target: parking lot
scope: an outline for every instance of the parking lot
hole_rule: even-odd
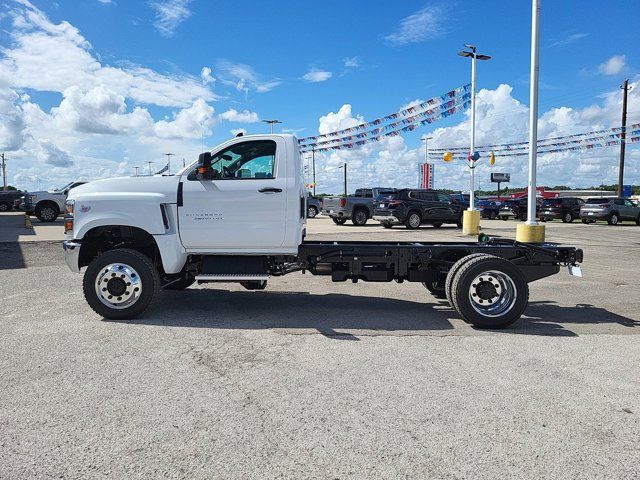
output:
[[[460,320],[445,301],[435,299],[419,284],[331,283],[328,278],[297,274],[271,279],[266,291],[248,291],[233,283],[193,286],[184,292],[164,292],[161,300],[141,318],[131,321],[107,321],[97,317],[82,298],[81,277],[67,270],[58,240],[62,238],[62,223],[25,229],[23,215],[0,213],[0,478],[85,477],[258,478],[637,478],[640,467],[640,292],[640,227],[630,223],[618,225],[547,222],[547,241],[576,245],[585,250],[582,280],[564,273],[531,284],[530,305],[521,321],[504,331],[478,331]],[[461,231],[453,227],[385,230],[375,222],[360,227],[335,225],[325,216],[308,221],[309,240],[462,240]],[[516,221],[482,220],[485,234],[515,238]]]

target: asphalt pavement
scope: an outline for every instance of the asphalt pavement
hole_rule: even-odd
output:
[[[585,250],[584,279],[570,277],[566,272],[531,284],[530,305],[522,320],[506,331],[478,331],[460,320],[446,302],[432,298],[420,284],[331,283],[327,277],[295,274],[270,280],[266,291],[247,291],[235,284],[194,286],[183,292],[167,292],[151,311],[135,321],[106,321],[92,312],[82,297],[81,276],[68,271],[58,241],[0,242],[0,478],[296,478],[637,478],[640,471],[640,348],[640,291],[636,282],[640,264],[640,227],[551,223],[547,225],[548,240],[577,245]],[[457,240],[461,234],[456,228],[384,229],[378,226],[336,226],[324,217],[308,221],[309,239]],[[516,222],[486,221],[485,233],[513,238]]]

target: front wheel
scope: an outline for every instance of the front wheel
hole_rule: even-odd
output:
[[[148,257],[135,250],[129,249],[114,249],[98,255],[89,265],[84,275],[83,282],[83,289],[85,298],[92,309],[104,318],[113,319],[130,319],[139,315],[150,306],[153,301],[157,298],[160,287],[160,279],[156,268]]]
[[[574,219],[573,216],[573,214],[569,212],[568,212],[564,214],[562,218],[563,223],[572,223]]]
[[[308,207],[307,216],[309,218],[315,218],[318,212],[317,208],[314,206],[310,206]]]
[[[416,229],[420,227],[421,221],[421,215],[416,212],[411,212],[407,217],[405,223],[406,228],[411,229]]]
[[[495,256],[485,256],[472,259],[462,265],[456,275],[452,287],[451,294],[454,306],[463,319],[479,328],[485,328],[498,329],[507,327],[517,321],[527,307],[529,294],[528,285],[522,273],[511,261]]]
[[[611,225],[617,225],[619,222],[619,218],[617,213],[612,213],[608,221],[608,224]]]
[[[45,204],[36,207],[35,212],[36,217],[43,223],[49,223],[54,222],[57,218],[59,214],[58,206],[53,205]]]
[[[343,225],[346,221],[346,219],[341,217],[333,217],[332,220],[336,225]]]
[[[8,203],[4,202],[0,202],[0,212],[5,212],[10,210],[11,209],[11,205]]]

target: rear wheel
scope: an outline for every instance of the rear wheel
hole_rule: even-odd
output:
[[[83,280],[83,289],[85,298],[92,309],[103,317],[111,319],[130,319],[140,314],[149,307],[156,298],[160,288],[160,279],[157,271],[151,260],[146,256],[137,251],[130,249],[115,249],[100,254],[91,262],[86,271]]]
[[[563,216],[562,219],[563,223],[572,223],[574,219],[573,216],[574,215],[570,212],[566,212]]]
[[[452,296],[454,307],[465,320],[477,327],[497,329],[506,327],[518,320],[528,305],[528,284],[519,269],[511,262],[502,258],[493,256],[473,258],[465,263],[457,273],[452,286]]]
[[[346,219],[341,217],[333,217],[332,219],[335,224],[338,225],[343,225],[346,221]]]
[[[59,208],[54,204],[46,203],[42,205],[38,205],[35,210],[35,215],[41,222],[48,223],[54,222],[57,218],[59,214]]]
[[[435,281],[430,282],[422,282],[423,286],[436,298],[441,299],[446,299],[445,286],[441,282]]]
[[[366,224],[368,219],[368,215],[367,211],[362,209],[357,209],[354,213],[352,217],[352,223],[357,226],[362,226]]]
[[[421,217],[419,213],[415,212],[410,212],[407,216],[405,223],[406,228],[411,229],[416,229],[420,227],[421,221]]]
[[[608,224],[611,225],[617,225],[619,222],[619,218],[617,213],[612,213],[608,220]]]
[[[5,212],[10,210],[11,209],[11,205],[8,203],[4,202],[0,202],[0,212]]]
[[[462,266],[467,262],[475,258],[483,256],[487,256],[487,254],[479,253],[475,253],[466,256],[460,259],[455,263],[452,266],[449,270],[445,282],[445,294],[448,301],[453,307],[453,301],[451,295],[451,291],[453,283],[455,276]]]
[[[590,223],[588,219],[583,219],[581,220],[583,224],[587,224]]]
[[[314,206],[310,206],[308,207],[307,216],[309,218],[315,218],[318,212],[317,208]]]

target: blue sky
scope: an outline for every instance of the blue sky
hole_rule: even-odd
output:
[[[479,143],[526,140],[531,9],[528,1],[441,2],[325,1],[321,2],[265,1],[230,2],[197,0],[108,1],[95,0],[46,2],[35,0],[31,3],[9,1],[1,19],[3,31],[0,35],[5,74],[0,85],[11,90],[6,100],[23,119],[22,142],[5,139],[5,148],[14,146],[14,179],[33,189],[36,176],[48,186],[74,176],[94,177],[128,173],[151,158],[161,166],[163,150],[170,149],[190,161],[200,149],[203,131],[207,147],[221,142],[239,128],[254,133],[267,131],[260,119],[277,118],[283,121],[281,128],[303,136],[316,134],[319,128],[346,128],[359,118],[370,119],[391,113],[408,103],[438,95],[469,81],[469,61],[455,55],[468,42],[494,58],[478,64],[478,88],[487,90],[480,104],[488,117],[479,131]],[[637,25],[637,1],[586,1],[544,2],[541,21],[541,69],[540,114],[549,116],[540,135],[566,134],[615,125],[616,94],[624,77],[637,83],[640,70]],[[434,141],[440,147],[464,145],[468,140],[466,115],[462,113],[404,137],[400,144],[382,145],[361,152],[329,155],[319,160],[328,172],[342,160],[367,173],[353,181],[412,183],[420,153],[420,136],[440,128]],[[594,184],[615,179],[612,150],[600,166],[590,158],[560,157],[543,180],[571,183],[574,162],[585,166],[585,172],[573,183]],[[442,187],[463,183],[465,169],[437,165]],[[629,121],[640,120],[640,106],[634,93],[630,107]],[[628,167],[629,182],[640,182],[640,168]],[[504,164],[520,179],[521,165]],[[28,158],[38,158],[48,171],[33,165]],[[68,73],[51,71],[53,65],[65,65]],[[339,185],[327,176],[326,189]],[[143,92],[131,92],[144,79]],[[95,109],[83,118],[87,102]],[[320,120],[332,111],[339,115]],[[510,90],[497,90],[502,83]]]

